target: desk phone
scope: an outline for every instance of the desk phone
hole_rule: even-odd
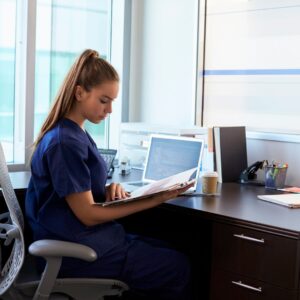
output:
[[[106,164],[107,168],[108,176],[108,178],[111,178],[113,171],[114,171],[113,162],[116,156],[117,152],[117,150],[113,149],[106,149],[100,148],[98,149],[100,154],[104,160]]]

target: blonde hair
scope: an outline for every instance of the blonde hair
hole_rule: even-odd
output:
[[[87,49],[79,56],[70,69],[65,78],[60,88],[48,115],[41,128],[39,135],[33,145],[34,150],[46,133],[54,127],[57,123],[59,121],[69,113],[75,102],[75,90],[78,85],[85,89],[86,91],[90,91],[94,87],[108,81],[119,81],[119,77],[117,72],[112,65],[100,57],[97,51],[89,49]]]

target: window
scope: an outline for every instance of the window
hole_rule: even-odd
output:
[[[300,72],[299,52],[300,48],[300,8],[299,1],[288,0],[268,1],[257,1],[207,0],[205,61],[204,78],[204,115],[203,124],[207,126],[222,125],[245,125],[250,127],[270,129],[275,132],[288,132],[300,130],[299,116],[300,106],[299,98]],[[203,70],[200,70],[200,78]]]
[[[67,0],[37,0],[37,7],[36,56],[35,97],[34,122],[34,134],[37,135],[42,124],[49,110],[51,103],[54,99],[60,85],[62,81],[74,60],[84,49],[89,48],[97,50],[103,58],[110,60],[111,10],[111,0],[75,0],[71,1]],[[107,121],[97,125],[86,122],[86,128],[95,140],[98,145],[102,147],[106,146],[106,133]]]
[[[15,81],[16,47],[16,22],[17,8],[16,1],[8,0],[0,0],[0,88],[0,134],[1,140],[6,156],[8,162],[12,162],[14,159],[14,120],[15,98]]]
[[[30,150],[29,146],[33,143],[48,112],[51,104],[66,73],[76,57],[85,49],[90,48],[97,50],[102,57],[113,63],[117,70],[123,70],[121,60],[123,48],[116,43],[118,49],[111,54],[111,40],[116,35],[121,42],[123,27],[124,9],[124,1],[113,2],[109,0],[34,0],[30,1],[16,0],[0,0],[0,139],[4,149],[6,158],[11,170],[22,170],[27,169]],[[85,126],[100,147],[108,146],[108,120],[98,125],[89,123]],[[120,122],[120,112],[118,112],[118,122]]]

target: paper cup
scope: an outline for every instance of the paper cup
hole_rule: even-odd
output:
[[[207,172],[202,175],[202,193],[209,194],[214,194],[217,192],[217,188],[218,176],[217,172]]]

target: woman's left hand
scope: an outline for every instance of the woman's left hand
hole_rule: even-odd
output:
[[[106,186],[106,202],[122,199],[128,198],[130,195],[130,193],[126,192],[120,183],[112,183],[108,186]]]

